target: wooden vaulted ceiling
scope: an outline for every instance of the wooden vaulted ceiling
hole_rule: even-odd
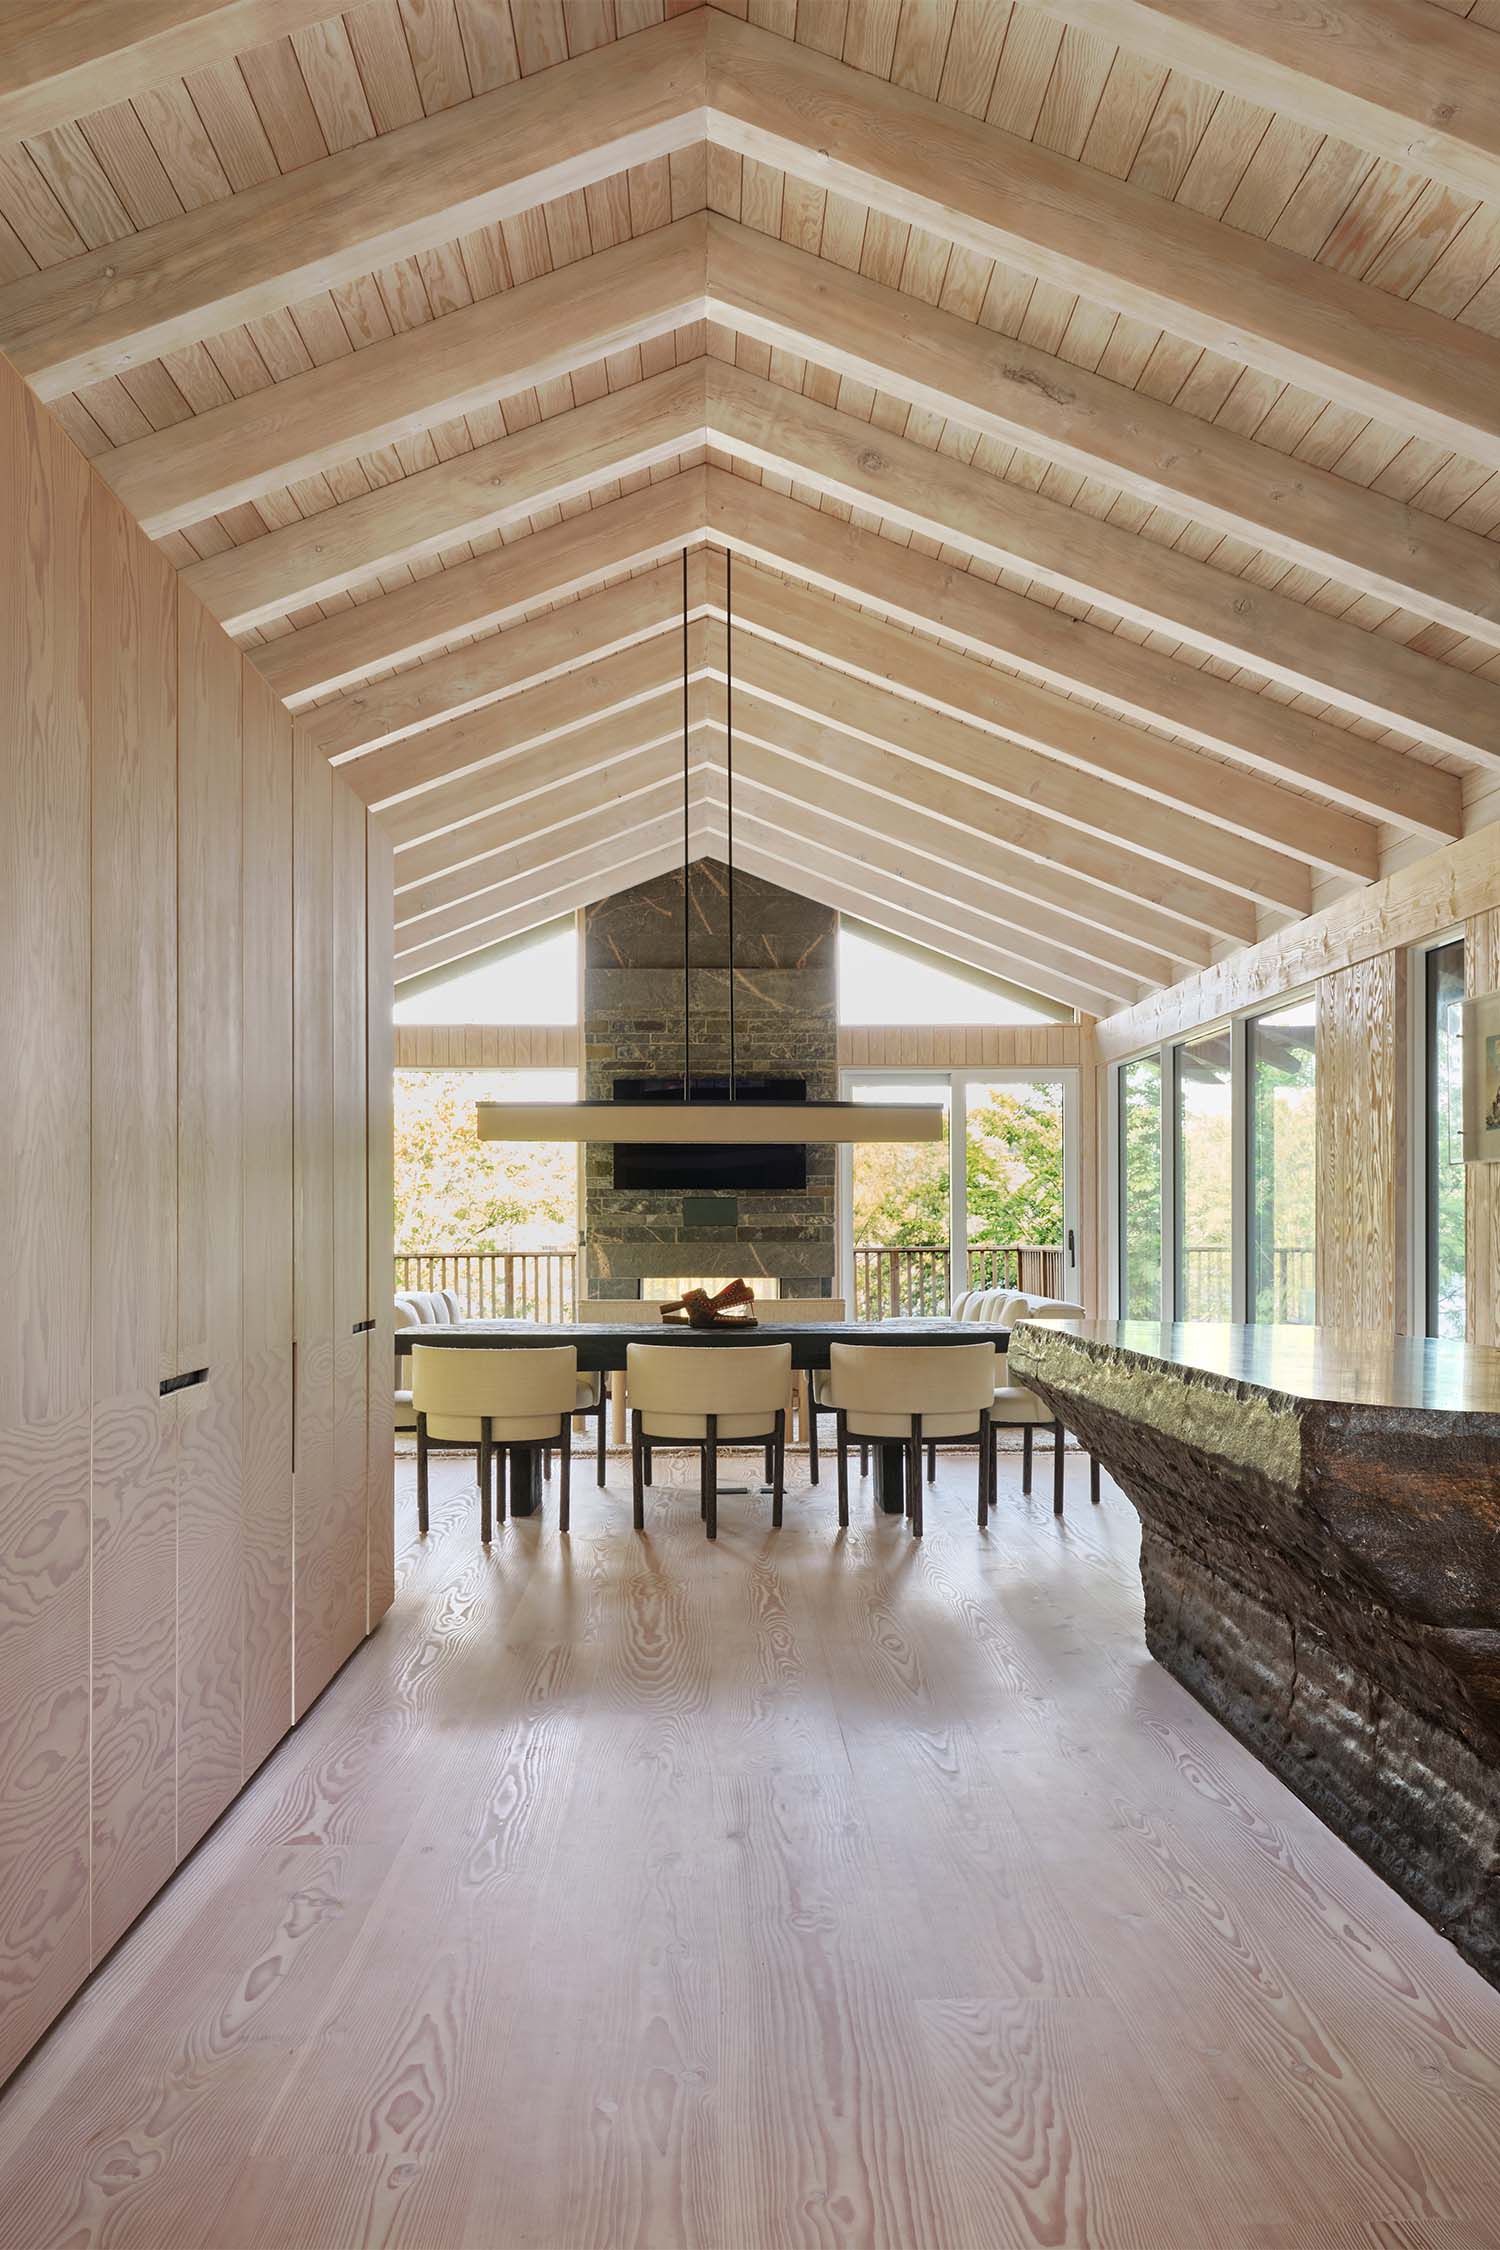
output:
[[[760,873],[1098,1015],[1500,811],[1500,0],[713,0],[371,0],[330,15],[325,0],[23,0],[0,70],[0,344],[394,834],[398,976],[420,975],[681,859],[686,723],[692,850],[722,850],[730,563],[737,858]]]

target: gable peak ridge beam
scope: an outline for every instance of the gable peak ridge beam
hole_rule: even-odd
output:
[[[709,317],[775,349],[785,349],[1001,442],[1021,445],[1085,477],[1101,477],[1152,507],[1162,507],[1459,632],[1500,646],[1500,544],[1152,397],[716,214],[707,225]]]
[[[1098,516],[886,431],[739,368],[713,361],[707,372],[707,415],[718,443],[761,468],[828,493],[855,510],[871,510],[914,533],[973,554],[998,570],[1021,572],[1057,592],[1100,608],[1149,632],[1173,636],[1206,656],[1254,671],[1301,695],[1316,697],[1383,728],[1399,728],[1442,753],[1500,767],[1500,690],[1495,684],[1169,547],[1150,542]]]
[[[713,142],[992,258],[996,258],[1480,461],[1500,469],[1500,341],[1005,131],[713,9],[706,18],[708,133]]]
[[[635,471],[648,470],[707,440],[704,418],[704,361],[692,360],[325,509],[186,567],[180,576],[227,632],[238,634],[469,540],[511,529],[537,510],[567,504]]]
[[[239,398],[99,455],[92,464],[150,536],[161,537],[281,487],[532,387],[703,317],[703,216],[694,214],[654,231]]]
[[[684,15],[360,143],[12,283],[0,295],[0,345],[42,397],[50,399],[294,304],[299,300],[705,140],[704,16]]]

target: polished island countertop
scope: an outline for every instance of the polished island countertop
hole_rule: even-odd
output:
[[[1009,1367],[1107,1467],[1141,1515],[1146,1637],[1151,1652],[1494,1981],[1500,1984],[1500,1350],[1331,1330],[1116,1321],[1017,1325],[1010,1342]]]

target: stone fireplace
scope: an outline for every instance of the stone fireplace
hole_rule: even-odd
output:
[[[586,1289],[592,1297],[632,1298],[660,1277],[770,1277],[784,1296],[831,1295],[835,1262],[836,1150],[810,1146],[805,1190],[702,1195],[614,1189],[614,1148],[594,1143],[586,1148],[584,1225]],[[805,1079],[809,1100],[837,1099],[836,913],[737,869],[735,877],[736,1053],[740,1072],[788,1072]],[[586,910],[584,956],[585,1098],[609,1099],[620,1075],[672,1075],[681,1072],[683,1051],[683,887],[676,872],[604,900]],[[693,1074],[728,1074],[727,868],[707,858],[689,870]]]

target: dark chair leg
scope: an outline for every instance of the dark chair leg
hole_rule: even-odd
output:
[[[914,1415],[912,1419],[912,1436],[910,1456],[910,1507],[912,1536],[920,1538],[923,1534],[922,1416]]]
[[[419,1530],[424,1537],[428,1532],[429,1522],[428,1451],[425,1421],[425,1415],[418,1414],[417,1421],[417,1494]]]
[[[492,1448],[491,1469],[494,1492],[494,1504],[496,1521],[503,1525],[507,1511],[507,1482],[509,1454],[507,1448],[497,1444]]]
[[[571,1465],[572,1456],[570,1418],[565,1416],[561,1423],[559,1455],[560,1463],[559,1494],[559,1531],[566,1534],[570,1529]]]
[[[980,1528],[986,1528],[990,1504],[989,1479],[993,1460],[988,1413],[982,1413],[980,1419],[978,1453],[978,1523]]]
[[[706,1418],[707,1433],[705,1447],[706,1500],[705,1521],[707,1538],[713,1542],[717,1537],[717,1416],[710,1413]]]
[[[860,1474],[862,1479],[867,1477],[869,1473],[869,1452],[868,1443],[862,1440],[860,1444]]]
[[[1053,1489],[1053,1511],[1055,1516],[1062,1517],[1064,1509],[1065,1432],[1059,1421],[1053,1424],[1054,1448]]]
[[[492,1509],[490,1471],[492,1451],[491,1421],[488,1416],[482,1419],[482,1439],[479,1451],[481,1463],[479,1477],[481,1501],[481,1541],[487,1547],[492,1541]]]
[[[653,1482],[653,1454],[650,1440],[643,1439],[643,1475],[646,1486],[651,1486]]]
[[[607,1387],[601,1377],[601,1397],[597,1425],[596,1477],[598,1488],[603,1489],[606,1483],[607,1420],[609,1408]]]
[[[810,1482],[815,1485],[819,1482],[818,1414],[813,1397],[814,1374],[810,1369],[806,1375],[807,1391],[807,1429]]]
[[[773,1528],[781,1529],[783,1521],[785,1442],[785,1410],[778,1410],[775,1420],[775,1434],[771,1449],[773,1467],[772,1476],[773,1498],[772,1522]]]
[[[764,1450],[764,1460],[765,1482],[770,1483],[774,1482],[774,1443],[768,1443]]]
[[[633,1526],[638,1531],[644,1529],[643,1442],[641,1432],[641,1418],[639,1412],[631,1411],[631,1424]]]
[[[935,1444],[929,1442],[927,1450],[927,1477],[929,1482],[935,1481],[937,1470],[937,1449]]]
[[[1023,1458],[1022,1487],[1023,1495],[1029,1496],[1032,1489],[1033,1447],[1033,1425],[1028,1422],[1023,1429]]]
[[[1100,1465],[1097,1456],[1091,1453],[1089,1458],[1090,1466],[1090,1499],[1092,1504],[1096,1505],[1100,1504]]]
[[[836,1415],[838,1518],[840,1529],[847,1529],[849,1521],[848,1459],[848,1442],[845,1410],[839,1409]]]
[[[991,1420],[990,1425],[989,1448],[989,1505],[991,1512],[996,1508],[998,1497],[998,1462],[1000,1425]]]

